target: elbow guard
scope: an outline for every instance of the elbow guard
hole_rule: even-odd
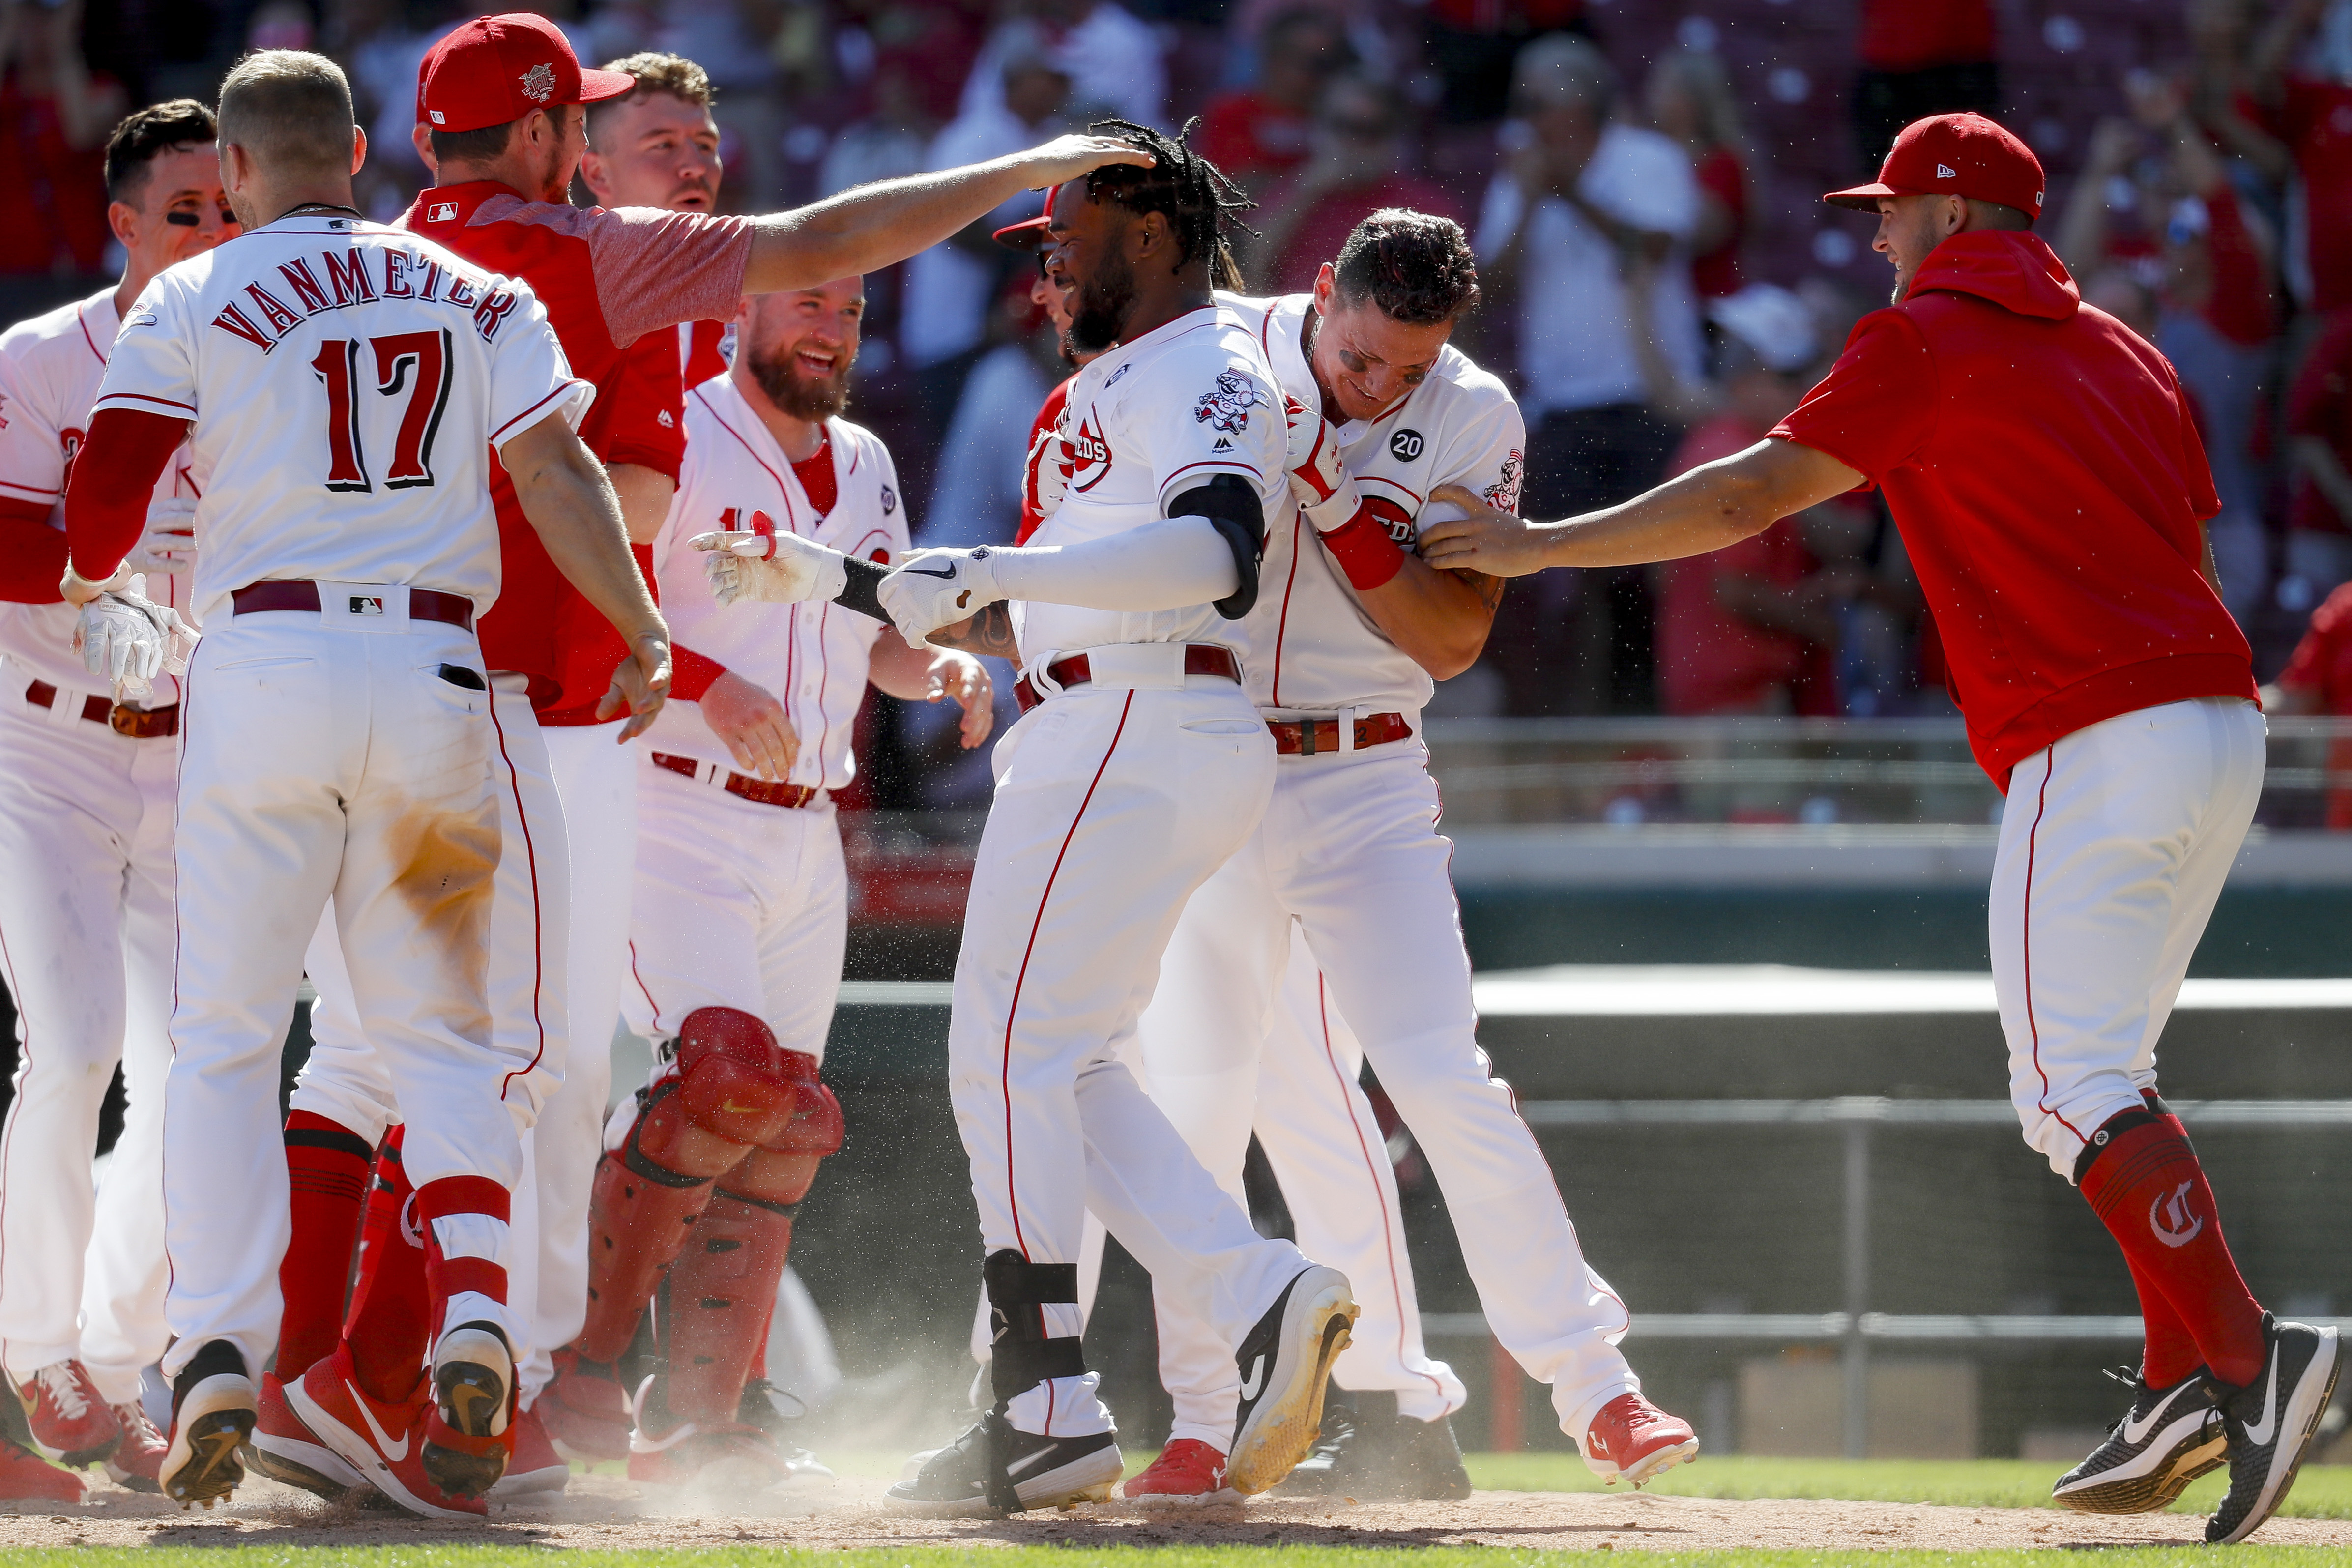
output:
[[[877,594],[878,584],[890,570],[888,566],[851,556],[844,559],[846,584],[833,601],[844,607],[888,625],[890,620],[889,613],[881,606]]]
[[[1237,620],[1245,616],[1255,603],[1259,588],[1259,568],[1265,545],[1265,522],[1262,504],[1256,492],[1238,475],[1220,472],[1204,484],[1187,490],[1171,502],[1168,516],[1202,516],[1215,528],[1233,552],[1238,572],[1239,584],[1232,595],[1213,602],[1213,606],[1224,618]]]

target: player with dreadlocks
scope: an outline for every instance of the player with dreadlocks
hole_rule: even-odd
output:
[[[1076,1276],[1087,1208],[1155,1275],[1201,1301],[1213,1331],[1234,1352],[1239,1397],[1230,1446],[1230,1484],[1246,1494],[1278,1483],[1316,1440],[1327,1376],[1358,1311],[1345,1277],[1256,1232],[1119,1061],[1188,898],[1249,838],[1273,790],[1275,742],[1242,685],[1240,620],[1254,605],[1267,522],[1287,524],[1291,509],[1282,395],[1262,344],[1211,292],[1219,242],[1240,195],[1180,139],[1118,127],[1156,160],[1137,180],[1074,180],[1054,193],[1048,271],[1073,289],[1073,346],[1102,352],[1070,386],[1064,421],[1072,469],[1062,502],[1024,548],[915,552],[884,576],[794,537],[707,536],[720,596],[832,600],[890,616],[906,636],[1019,658],[1024,717],[996,747],[997,790],[974,869],[956,977],[950,1047],[951,1090],[971,1168],[993,1323],[992,1408],[889,1495],[910,1509],[1010,1511],[1107,1498],[1123,1470],[1111,1419],[1082,1356]]]

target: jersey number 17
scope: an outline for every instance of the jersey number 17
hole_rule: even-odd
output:
[[[447,400],[452,335],[445,330],[412,331],[370,339],[375,394],[386,398],[405,397],[393,439],[391,461],[382,481],[387,490],[435,485],[431,466],[432,451]],[[362,433],[362,341],[328,339],[310,365],[328,393],[327,429],[331,463],[324,488],[332,492],[365,492],[373,490]]]

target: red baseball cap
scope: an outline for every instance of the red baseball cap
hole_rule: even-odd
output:
[[[1034,251],[1043,247],[1047,239],[1047,230],[1053,211],[1054,198],[1059,186],[1046,189],[1043,212],[1039,216],[1011,225],[994,231],[992,237],[997,243],[1016,250]]]
[[[2038,220],[2046,187],[2042,164],[2022,141],[1992,121],[1972,111],[1933,116],[1914,121],[1899,133],[1883,163],[1878,182],[1826,194],[1823,201],[1856,210],[1876,213],[1878,197],[1919,194],[1951,194],[2019,209]]]
[[[419,70],[419,121],[434,131],[463,132],[506,124],[551,105],[593,103],[623,96],[635,89],[635,79],[625,72],[582,68],[562,32],[544,17],[529,14],[509,14],[477,18],[457,27],[432,47]]]

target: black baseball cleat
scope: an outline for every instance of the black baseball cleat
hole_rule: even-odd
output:
[[[1281,1482],[1311,1450],[1319,1436],[1325,1392],[1332,1362],[1349,1342],[1349,1330],[1359,1312],[1347,1279],[1336,1269],[1311,1264],[1301,1271],[1245,1337],[1234,1356],[1241,1378],[1234,1436],[1228,1457],[1227,1485],[1245,1496],[1264,1492]]]
[[[1310,1453],[1275,1490],[1278,1498],[1344,1496],[1358,1500],[1458,1500],[1469,1498],[1473,1489],[1448,1418],[1423,1421],[1400,1415],[1392,1391],[1351,1392],[1335,1387],[1327,1394],[1320,1436]]]
[[[2281,1321],[2266,1313],[2263,1328],[2269,1350],[2261,1376],[2252,1385],[2228,1393],[2220,1405],[2231,1478],[2229,1490],[2206,1527],[2208,1543],[2240,1542],[2271,1517],[2287,1496],[2331,1399],[2340,1369],[2338,1331]]]
[[[232,1495],[246,1475],[239,1450],[248,1443],[257,1419],[257,1394],[239,1351],[227,1341],[212,1341],[204,1345],[174,1379],[173,1430],[167,1450],[159,1467],[158,1489],[185,1509],[197,1502],[209,1510],[216,1501]]]
[[[991,1410],[949,1446],[930,1452],[913,1475],[890,1486],[885,1497],[898,1511],[939,1515],[1001,1514],[1108,1500],[1125,1468],[1114,1431],[1072,1437],[1044,1436],[1014,1428],[999,1410]]]
[[[2056,1482],[2052,1495],[2057,1505],[2089,1514],[2128,1514],[2158,1511],[2169,1506],[2192,1481],[2225,1463],[2226,1443],[2218,1405],[2228,1390],[2201,1367],[2167,1387],[2152,1388],[2131,1368],[2112,1369],[2106,1375],[2135,1389],[2132,1405],[2112,1429],[2106,1441]]]

